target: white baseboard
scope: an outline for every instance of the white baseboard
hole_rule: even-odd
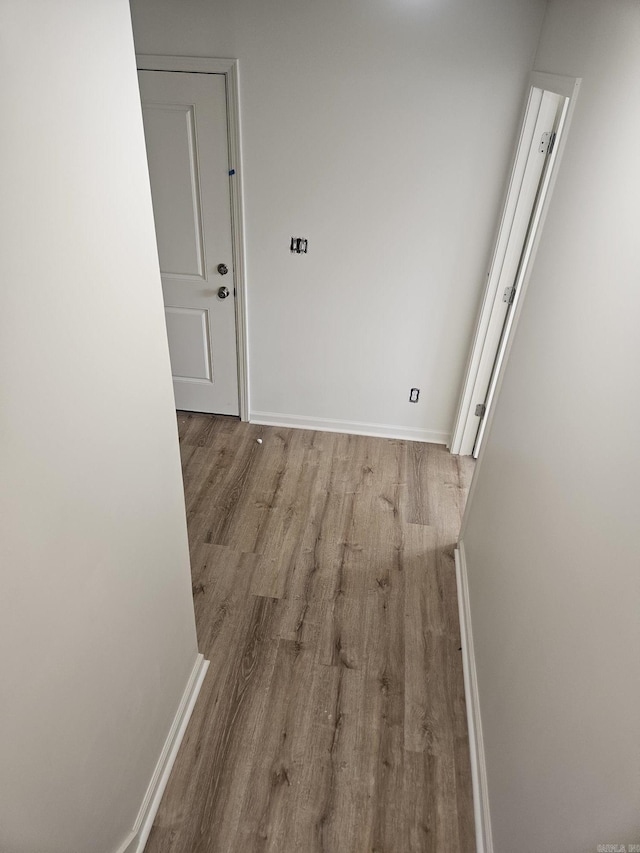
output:
[[[320,418],[269,412],[255,411],[250,413],[250,422],[256,424],[350,434],[443,444],[448,444],[451,437],[450,432],[363,422],[353,422],[327,418]]]
[[[475,657],[471,620],[466,559],[464,545],[461,539],[455,552],[455,559],[465,690],[471,764],[477,853],[493,853],[493,849],[484,747],[483,742]]]
[[[203,682],[209,664],[200,653],[196,660],[166,740],[144,798],[132,831],[115,853],[143,853],[149,835],[181,743]]]

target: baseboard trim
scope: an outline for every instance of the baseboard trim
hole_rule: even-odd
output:
[[[269,412],[255,411],[250,413],[250,422],[255,424],[340,433],[442,444],[448,444],[452,436],[449,432],[399,426],[393,425],[345,421],[327,418],[320,418]]]
[[[172,724],[144,798],[132,831],[115,853],[143,853],[150,832],[179,749],[210,662],[205,660],[200,653],[197,657]]]
[[[464,545],[461,539],[455,552],[455,560],[464,678],[471,764],[477,853],[493,853],[493,846],[490,816],[485,757],[482,730],[473,637],[470,610],[466,557]]]

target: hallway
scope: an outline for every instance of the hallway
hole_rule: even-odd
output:
[[[453,552],[474,463],[468,458],[452,457],[443,446],[392,440],[251,425],[230,418],[178,413],[192,563],[193,591],[200,650],[211,664],[146,848],[147,853],[294,853],[365,853],[472,853],[474,847],[473,812]]]

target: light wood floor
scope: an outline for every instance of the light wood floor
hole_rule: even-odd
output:
[[[200,650],[212,662],[148,842],[147,853],[467,853],[474,852],[472,799],[453,552],[472,470],[472,460],[452,457],[443,446],[250,425],[232,419],[180,413],[179,422],[193,572],[193,590]]]

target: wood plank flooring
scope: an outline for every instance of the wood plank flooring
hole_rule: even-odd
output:
[[[471,459],[451,457],[444,446],[251,425],[228,418],[180,413],[179,421],[199,647],[211,664],[148,842],[149,853],[474,853],[473,812],[453,553],[472,471]]]

